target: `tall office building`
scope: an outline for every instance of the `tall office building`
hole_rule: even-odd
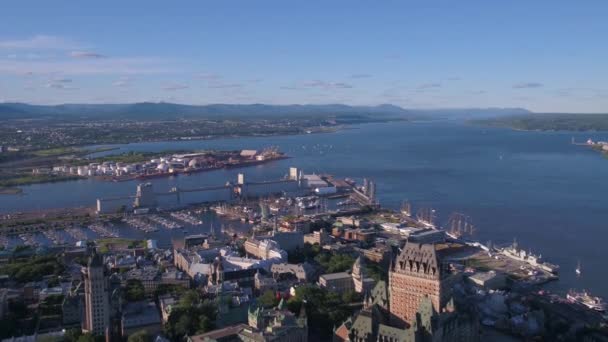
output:
[[[85,289],[85,315],[82,328],[84,332],[88,332],[97,335],[105,335],[106,331],[110,324],[110,312],[108,288],[108,282],[105,273],[102,257],[95,252],[90,259],[86,268],[83,269],[83,274]]]

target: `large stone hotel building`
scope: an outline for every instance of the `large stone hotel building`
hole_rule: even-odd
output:
[[[391,317],[391,324],[398,326],[410,326],[414,320],[423,298],[428,297],[433,305],[435,311],[440,313],[452,295],[451,288],[458,279],[459,275],[450,272],[448,263],[444,262],[441,254],[449,249],[448,245],[440,244],[423,244],[412,242],[408,242],[402,251],[389,268],[389,282]]]

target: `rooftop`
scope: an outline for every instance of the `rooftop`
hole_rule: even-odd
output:
[[[153,324],[160,324],[161,321],[159,313],[154,302],[136,302],[127,304],[123,310],[122,321],[123,327],[127,328],[150,325]]]
[[[334,280],[347,278],[351,278],[351,275],[345,272],[340,272],[336,273],[324,274],[319,277],[321,277],[327,280]]]

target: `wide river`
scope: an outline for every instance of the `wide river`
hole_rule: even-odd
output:
[[[221,184],[235,179],[238,172],[244,172],[250,180],[269,180],[286,175],[289,166],[301,167],[306,173],[317,172],[358,179],[369,177],[377,182],[378,196],[383,206],[397,209],[405,198],[411,201],[414,207],[431,206],[437,210],[439,222],[444,226],[451,212],[458,211],[471,216],[477,228],[476,238],[484,242],[507,243],[516,238],[522,246],[561,266],[560,281],[549,286],[562,290],[570,288],[585,289],[608,298],[608,275],[604,273],[608,250],[608,159],[586,147],[571,145],[571,137],[583,142],[588,138],[608,140],[608,133],[528,132],[475,126],[445,121],[421,123],[395,123],[367,124],[334,133],[275,137],[144,143],[121,145],[119,151],[156,151],[172,149],[257,149],[275,145],[294,158],[251,168],[216,171],[172,178],[152,180],[157,191],[166,190],[173,186],[190,187]],[[24,194],[18,196],[0,195],[0,213],[62,207],[93,206],[96,198],[133,194],[136,182],[113,183],[88,180],[24,186]],[[582,263],[582,276],[577,278],[574,271],[578,260]]]

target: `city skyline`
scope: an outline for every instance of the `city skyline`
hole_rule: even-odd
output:
[[[310,104],[343,103],[353,105],[373,105],[389,103],[408,108],[520,107],[539,112],[604,112],[608,102],[608,90],[602,82],[608,74],[602,63],[608,56],[608,49],[600,42],[608,27],[602,16],[608,5],[597,1],[581,6],[551,2],[495,4],[474,1],[452,6],[447,3],[424,4],[392,2],[377,6],[345,2],[292,4],[269,1],[255,3],[225,2],[218,4],[191,2],[171,7],[149,2],[138,2],[93,5],[85,9],[70,0],[51,4],[9,1],[0,17],[5,25],[0,36],[0,101],[42,104],[79,103],[129,103],[146,101],[194,104],[227,103]]]

